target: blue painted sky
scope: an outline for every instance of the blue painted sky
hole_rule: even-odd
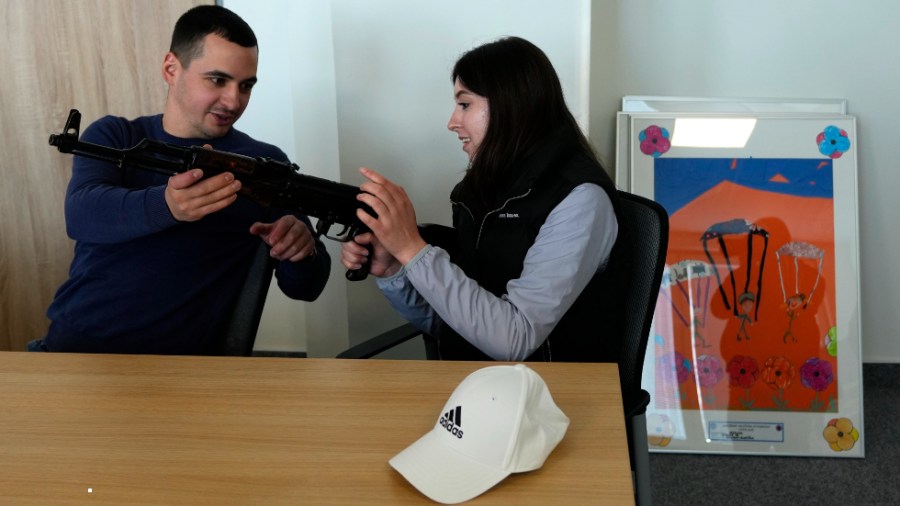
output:
[[[833,198],[833,162],[829,159],[767,159],[747,158],[743,159],[695,158],[669,158],[661,157],[654,160],[654,199],[663,205],[670,215],[724,180],[753,189],[798,196]]]

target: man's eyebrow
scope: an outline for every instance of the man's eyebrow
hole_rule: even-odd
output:
[[[217,70],[213,70],[205,73],[204,75],[208,77],[214,77],[227,80],[232,80],[235,78],[233,76],[225,72]],[[255,84],[259,79],[255,76],[243,80],[241,84]]]
[[[215,77],[230,80],[234,79],[233,76],[225,72],[217,70],[214,70],[204,73],[205,76],[210,77]]]

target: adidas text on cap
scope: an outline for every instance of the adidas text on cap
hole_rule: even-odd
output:
[[[570,420],[555,404],[544,381],[536,372],[522,364],[485,367],[470,374],[456,388],[441,411],[431,430],[388,462],[423,494],[440,503],[453,504],[467,501],[487,491],[510,474],[538,469],[564,436]]]

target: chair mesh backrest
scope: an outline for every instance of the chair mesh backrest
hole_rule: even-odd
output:
[[[255,254],[246,278],[235,303],[234,309],[225,331],[221,351],[221,355],[230,355],[247,356],[251,355],[272,277],[276,261],[270,256],[268,246],[262,242]]]
[[[668,240],[668,216],[664,208],[654,201],[619,190],[622,209],[618,218],[621,230],[628,231],[622,236],[629,242],[627,249],[631,271],[629,285],[624,292],[625,320],[623,324],[622,349],[619,360],[620,377],[624,395],[633,396],[639,392],[644,358],[664,267]]]

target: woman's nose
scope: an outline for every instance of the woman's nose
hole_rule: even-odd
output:
[[[448,122],[447,126],[448,130],[453,131],[455,131],[459,126],[459,122],[457,119],[456,111],[451,116]]]

